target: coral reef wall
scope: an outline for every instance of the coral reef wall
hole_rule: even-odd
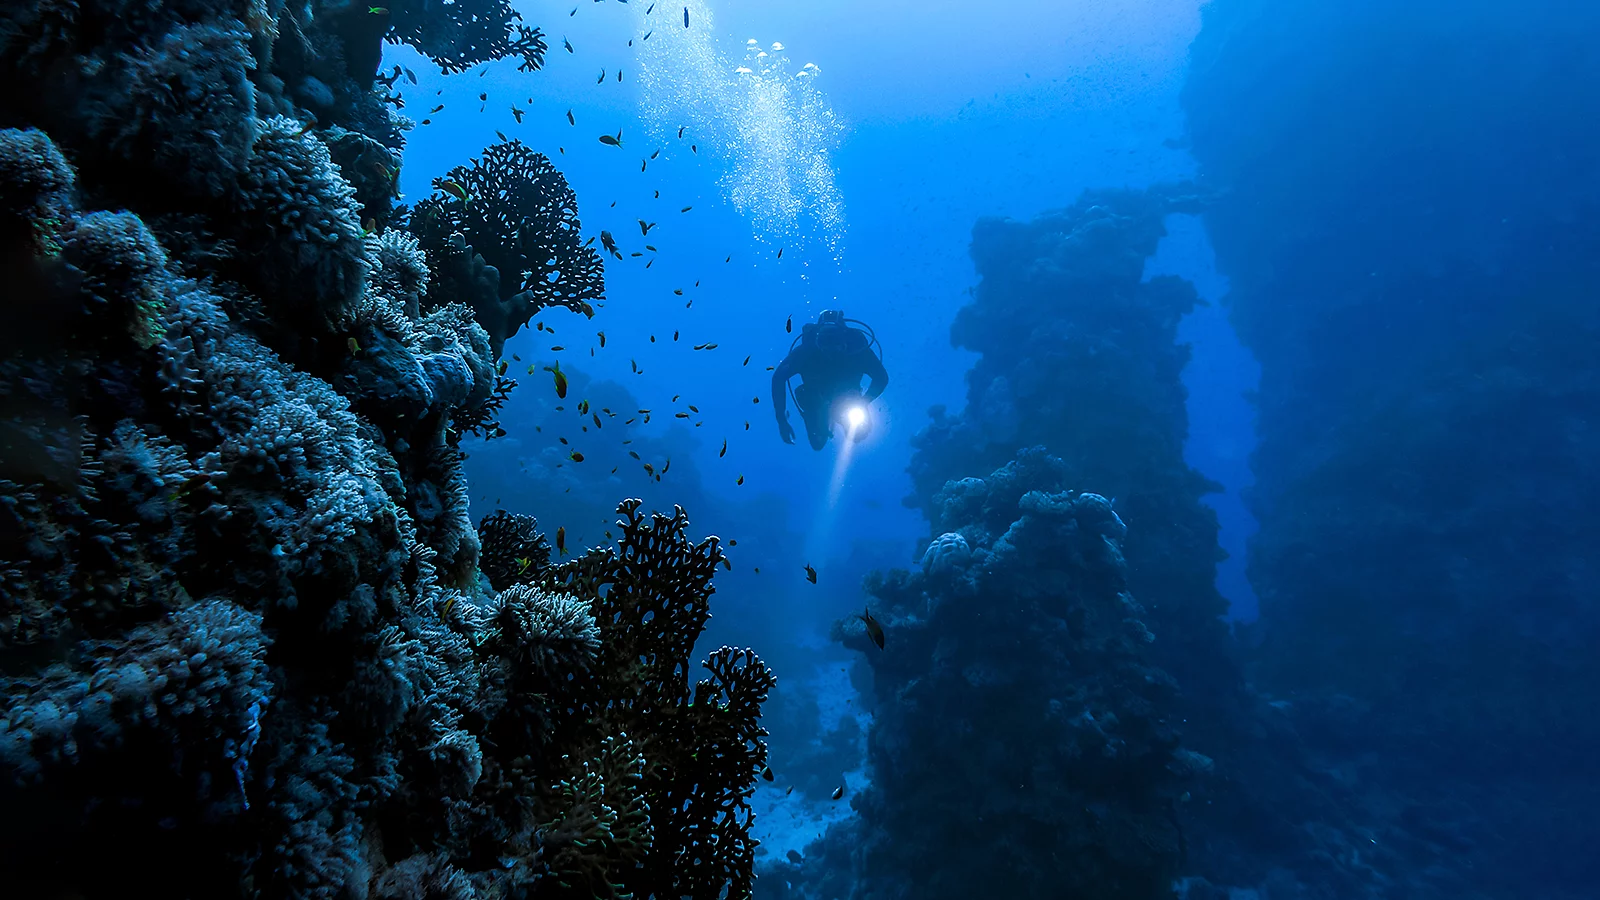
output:
[[[637,500],[621,504],[616,545],[557,562],[530,521],[505,514],[472,527],[459,445],[463,433],[501,434],[495,415],[512,387],[496,348],[543,305],[589,314],[603,287],[599,258],[577,243],[576,201],[549,161],[513,142],[490,148],[414,212],[393,203],[407,122],[377,67],[383,38],[408,41],[449,72],[509,56],[537,70],[544,42],[504,1],[355,3],[50,1],[0,7],[0,250],[9,280],[0,315],[0,824],[0,872],[18,895],[327,897],[742,897],[751,889],[748,797],[766,756],[758,716],[773,676],[749,650],[719,649],[693,684],[690,653],[706,622],[720,542],[690,540],[685,514],[646,516]]]
[[[1120,548],[1128,532],[1105,497],[1068,490],[1071,467],[1033,447],[987,478],[952,481],[937,496],[940,539],[930,547],[921,572],[892,571],[868,582],[885,636],[881,651],[861,620],[845,624],[839,637],[866,655],[872,669],[874,720],[867,739],[872,785],[852,801],[860,816],[858,896],[881,898],[1036,897],[1167,898],[1186,849],[1177,809],[1191,798],[1184,781],[1211,768],[1209,759],[1180,747],[1177,684],[1150,661],[1151,635],[1144,610],[1127,591],[1126,566]]]
[[[1204,216],[1232,292],[1227,301],[1235,327],[1262,364],[1253,509],[1261,528],[1251,547],[1250,578],[1261,600],[1260,646],[1251,667],[1257,688],[1273,694],[1315,751],[1316,773],[1367,820],[1372,840],[1363,860],[1381,871],[1395,896],[1589,897],[1600,878],[1593,810],[1600,797],[1591,751],[1600,739],[1600,623],[1593,549],[1600,536],[1593,413],[1600,403],[1600,255],[1600,163],[1586,149],[1600,136],[1590,111],[1600,102],[1600,16],[1571,4],[1319,2],[1287,6],[1254,0],[1217,0],[1206,7],[1184,102],[1203,180],[1219,194]]]
[[[1224,715],[1212,706],[1235,692],[1237,676],[1226,654],[1225,602],[1213,585],[1220,554],[1215,513],[1199,501],[1204,493],[1219,489],[1183,461],[1187,419],[1181,373],[1190,353],[1177,339],[1178,321],[1200,301],[1190,283],[1169,275],[1143,281],[1145,261],[1156,252],[1166,214],[1198,210],[1200,201],[1187,186],[1141,191],[1090,191],[1068,208],[1025,222],[985,218],[974,227],[971,253],[981,281],[951,327],[952,344],[982,354],[967,376],[967,407],[959,416],[934,408],[932,423],[917,436],[910,470],[917,493],[906,501],[921,507],[931,524],[940,518],[935,498],[948,480],[983,475],[1010,462],[1022,447],[1041,446],[1068,466],[1066,485],[1114,498],[1115,509],[1131,525],[1125,548],[1130,591],[1147,607],[1158,663],[1183,685],[1187,713],[1202,727]],[[1221,741],[1195,735],[1202,750]]]

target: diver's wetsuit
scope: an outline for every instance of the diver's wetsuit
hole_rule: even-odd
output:
[[[888,375],[865,333],[846,326],[809,324],[803,327],[800,342],[775,369],[772,380],[772,398],[781,434],[787,425],[787,382],[798,374],[803,382],[795,388],[795,398],[813,448],[820,451],[831,435],[830,422],[841,418],[849,401],[873,402],[887,386]],[[863,375],[872,379],[863,394],[860,384]]]

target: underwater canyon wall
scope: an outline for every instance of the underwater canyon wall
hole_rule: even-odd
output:
[[[1206,7],[1184,100],[1200,181],[1218,196],[1203,215],[1232,294],[1226,299],[1233,323],[1262,366],[1252,511],[1260,523],[1248,570],[1262,607],[1248,672],[1257,689],[1273,696],[1313,752],[1308,774],[1366,822],[1370,840],[1361,862],[1380,874],[1386,897],[1589,897],[1598,879],[1592,811],[1600,796],[1592,758],[1600,721],[1600,619],[1593,548],[1600,533],[1594,411],[1600,407],[1600,163],[1590,149],[1599,135],[1590,111],[1600,102],[1600,16],[1575,4],[1317,2],[1290,7],[1253,0],[1217,0]]]

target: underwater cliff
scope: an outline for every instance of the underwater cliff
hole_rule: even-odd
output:
[[[759,709],[775,679],[754,653],[725,646],[691,668],[723,556],[719,539],[692,540],[685,512],[652,515],[635,500],[619,504],[616,544],[562,556],[528,516],[501,511],[472,525],[462,467],[462,435],[503,433],[497,414],[514,385],[499,349],[540,308],[590,316],[605,290],[600,256],[582,242],[574,194],[548,159],[512,139],[437,179],[435,194],[408,208],[394,202],[409,122],[390,89],[403,71],[378,72],[382,40],[406,42],[449,73],[501,58],[538,71],[547,44],[504,0],[391,4],[48,1],[0,8],[0,253],[6,259],[0,437],[0,865],[15,896],[455,897],[746,897],[754,854],[747,800],[766,756]]]
[[[1262,601],[1247,666],[1255,687],[1274,698],[1313,753],[1306,773],[1363,823],[1365,851],[1345,864],[1369,868],[1390,897],[1592,897],[1598,880],[1592,748],[1597,744],[1600,613],[1594,603],[1597,483],[1592,472],[1600,331],[1593,290],[1600,277],[1600,183],[1592,152],[1600,79],[1594,48],[1600,23],[1565,3],[1304,3],[1292,9],[1253,0],[1217,0],[1207,6],[1184,97],[1192,146],[1208,184],[1224,189],[1203,216],[1231,288],[1226,304],[1240,336],[1262,365],[1251,509],[1261,526],[1250,548],[1250,579]]]

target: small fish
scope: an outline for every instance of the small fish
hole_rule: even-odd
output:
[[[727,558],[723,558],[722,562],[724,566],[728,571],[732,571],[732,567],[731,562]]]
[[[792,314],[786,321],[785,329],[786,333],[792,333]]]
[[[653,245],[649,244],[646,244],[645,247],[647,251],[653,252],[657,252],[657,248]]]
[[[721,458],[725,457],[727,450],[728,444],[725,438],[719,451],[718,457]]]
[[[402,67],[403,72],[409,82],[415,86],[418,82],[416,76],[409,68]]]
[[[683,137],[687,126],[680,126],[680,128],[678,131],[678,139],[684,138]]]
[[[568,53],[576,53],[569,39],[563,38],[564,47]]]
[[[525,111],[514,106],[514,104],[509,107],[518,125],[522,123],[523,118]]]
[[[597,84],[605,82],[606,72],[603,68],[597,80]]]
[[[565,350],[565,347],[562,345],[555,345],[550,348],[552,352],[561,352]]]
[[[487,92],[481,92],[479,97],[480,101],[487,101]]]
[[[570,108],[566,114],[569,124],[575,126],[575,118],[572,110]]]
[[[559,553],[565,556],[565,541],[566,535],[564,526],[557,528],[556,537],[556,546]]]
[[[647,236],[649,232],[658,223],[646,223],[644,219],[639,219],[638,223],[640,226],[642,235]]]
[[[752,356],[747,356],[744,360],[742,364],[744,366],[748,366]]]
[[[589,411],[589,403],[586,398],[578,403],[578,411],[580,415],[586,415]]]
[[[845,789],[842,785],[834,790],[831,796],[833,800],[837,801],[843,797]]]
[[[369,14],[374,15],[386,15],[390,12],[386,7],[369,6],[368,9]]]
[[[647,7],[646,14],[648,15],[653,11],[654,3],[652,3]]]
[[[647,168],[647,160],[641,160],[641,172],[645,172]]]
[[[545,367],[545,371],[553,373],[554,385],[557,396],[562,399],[566,397],[568,386],[568,381],[566,375],[559,370],[559,361],[552,366]]]
[[[623,145],[619,130],[618,136],[614,136],[607,134],[603,134],[598,137],[599,141],[604,144],[621,148]]]
[[[602,428],[601,420],[597,413],[591,414],[594,423],[596,428],[598,429]]]
[[[655,477],[655,472],[654,467],[649,463],[644,463],[643,466],[644,469],[650,476]]]
[[[697,154],[697,144],[691,144],[691,152]]]
[[[300,137],[305,135],[315,128],[317,122],[314,118],[302,125],[300,129],[293,135],[296,137]]]
[[[568,458],[575,463],[582,463],[585,458],[582,453],[574,450],[569,452]]]
[[[649,159],[653,161],[659,156],[660,150],[658,149],[652,153]]]
[[[630,450],[629,455],[636,460],[641,460],[641,458],[637,452]]]
[[[645,35],[641,39],[647,41],[649,37],[653,34],[653,30],[651,31],[647,31]]]
[[[689,28],[690,24],[689,8],[686,5],[683,9],[683,18],[684,28]]]
[[[498,138],[503,142],[509,142],[509,139],[501,131],[497,130],[495,132]],[[515,112],[515,107],[513,107],[513,111]],[[518,121],[520,122],[520,117],[518,117]]]
[[[361,348],[356,338],[354,336],[347,338],[347,346],[353,356],[361,353]]]
[[[885,646],[885,634],[881,625],[871,614],[869,609],[864,609],[864,613],[859,617],[864,623],[868,636],[881,651]]]
[[[736,480],[736,484],[742,486],[744,483],[744,477],[741,473]]]
[[[679,211],[682,213],[686,213],[692,210],[693,206],[685,206]]]
[[[675,417],[683,419],[687,419],[691,417],[688,413],[680,412],[675,414]]]
[[[429,115],[436,114],[441,111],[445,108],[445,104],[440,104],[431,110],[430,111]]]
[[[459,595],[452,595],[446,602],[440,614],[440,618],[443,619],[447,617],[456,604]]]
[[[769,766],[764,765],[761,771],[761,777],[766,781],[771,782],[775,780],[775,776]]]
[[[785,796],[789,796],[794,791],[794,785],[791,784],[785,791]]]
[[[453,181],[447,180],[443,180],[437,185],[438,189],[460,200],[464,205],[468,202],[469,198],[465,188]]]
[[[817,584],[817,574],[815,569],[808,563],[804,568],[808,582],[812,584]]]
[[[777,253],[777,260],[782,258],[784,248],[780,248]]]
[[[614,238],[608,230],[601,230],[601,242],[604,249],[621,259],[620,254]]]
[[[515,560],[520,568],[518,574],[524,574],[531,565],[531,558],[527,557],[522,557]]]
[[[497,365],[496,370],[498,375],[505,375],[509,367],[509,361],[502,359]]]
[[[619,69],[617,73],[617,79],[616,79],[619,83],[623,81],[623,71]]]
[[[684,292],[681,288],[679,289],[674,289],[674,294],[678,296],[682,296]]]
[[[597,335],[599,342],[599,347],[604,348],[606,344],[606,334],[602,331],[598,331]]]

